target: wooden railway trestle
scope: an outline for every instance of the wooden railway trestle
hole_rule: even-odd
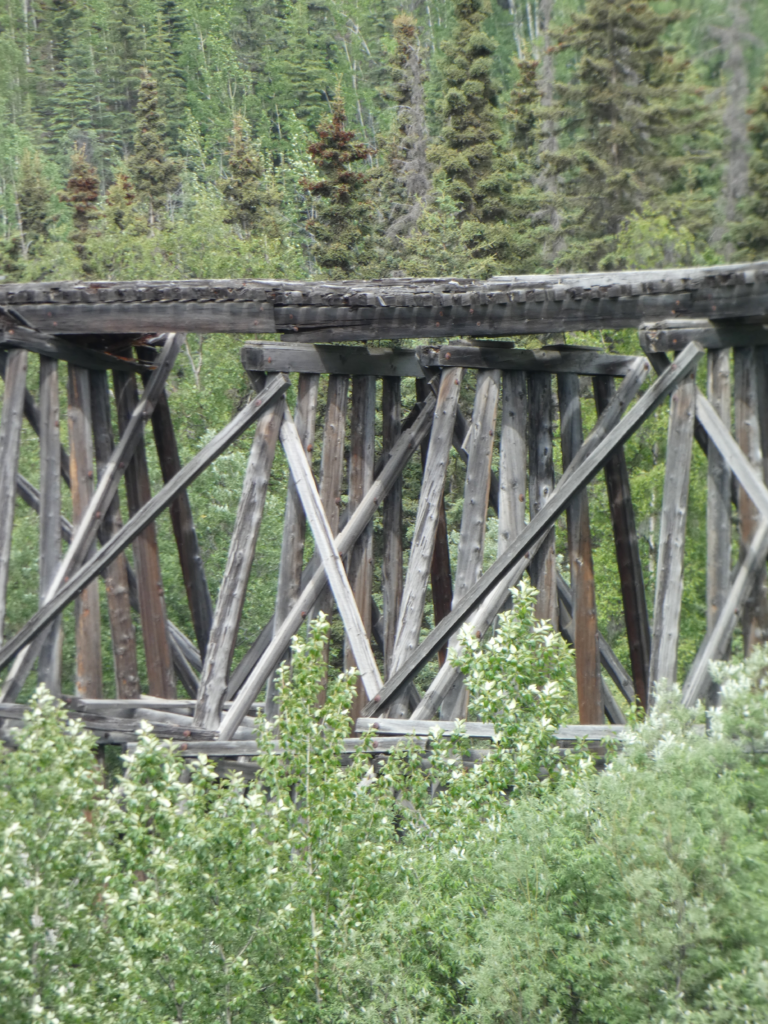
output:
[[[345,660],[360,676],[352,714],[362,729],[384,716],[390,735],[423,733],[426,722],[467,717],[465,687],[444,651],[466,623],[480,636],[489,628],[526,570],[539,590],[538,613],[558,626],[575,648],[579,715],[584,727],[624,723],[617,694],[648,707],[656,680],[676,678],[686,517],[692,446],[698,442],[708,456],[707,539],[707,634],[682,687],[686,705],[708,697],[710,660],[725,656],[740,616],[747,649],[766,634],[768,611],[762,585],[768,548],[768,347],[768,263],[720,267],[466,281],[408,280],[327,283],[236,281],[20,284],[0,286],[0,366],[5,383],[0,432],[0,635],[4,623],[16,493],[39,513],[39,609],[0,649],[0,717],[10,724],[21,716],[17,698],[33,667],[55,693],[61,693],[61,611],[76,602],[76,699],[69,706],[104,742],[129,743],[141,718],[152,721],[157,732],[221,754],[248,746],[254,701],[271,717],[279,705],[274,675],[297,631],[316,611],[336,606],[345,631]],[[181,466],[165,387],[185,330],[275,334],[279,340],[245,343],[240,354],[256,395],[188,464]],[[213,607],[186,492],[190,482],[251,427],[254,432],[227,563]],[[669,397],[669,434],[652,615],[646,599],[623,443]],[[290,470],[274,617],[239,663],[231,664],[277,445],[282,445]],[[586,485],[602,470],[607,484],[630,657],[624,668],[598,630]],[[166,615],[154,522],[169,508],[195,639],[188,638]],[[638,329],[642,355],[626,357],[558,342],[535,349],[514,347],[513,336],[629,327]],[[451,449],[467,464],[455,572],[451,574],[443,495]],[[417,452],[422,461],[422,482],[407,564],[403,556],[401,473]],[[116,699],[102,698],[98,577],[103,577],[114,653]],[[17,475],[23,417],[40,437],[40,488]],[[591,378],[598,420],[593,432],[583,437],[579,377]],[[570,582],[557,571],[554,538],[555,522],[565,511]],[[143,433],[150,420],[164,484],[152,493]],[[374,593],[372,521],[382,511],[381,593]],[[488,508],[498,516],[498,558],[483,570]],[[68,448],[60,443],[58,374],[66,362]],[[149,694],[140,693],[134,610],[140,616]],[[551,408],[559,405],[562,475],[555,481]],[[462,379],[469,370],[477,374],[471,417],[458,405]],[[737,505],[742,556],[731,572],[731,502]],[[40,359],[39,394],[34,398],[25,386],[30,352]],[[73,523],[61,516],[61,481],[72,490]],[[422,694],[414,678],[435,658],[438,670]],[[402,379],[415,379],[416,405],[402,409]],[[319,481],[307,456],[322,429]],[[323,424],[316,424],[319,383],[324,376],[327,403]],[[695,369],[706,352],[707,396],[696,387]],[[428,586],[432,592],[434,625],[423,635]],[[381,402],[381,458],[376,462],[376,401]],[[291,373],[298,377],[295,409],[285,401]],[[118,487],[124,480],[129,518],[122,523]],[[305,560],[306,526],[313,535],[315,554]],[[113,441],[111,403],[116,408],[120,439]],[[419,348],[391,346],[398,338],[423,342]],[[640,395],[652,365],[658,377]]]

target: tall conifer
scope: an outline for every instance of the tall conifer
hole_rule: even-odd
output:
[[[765,73],[757,93],[756,100],[750,111],[749,133],[753,149],[749,163],[748,193],[743,205],[743,219],[734,232],[734,240],[738,246],[741,257],[747,260],[764,259],[768,254],[768,61],[766,61]]]
[[[160,218],[160,211],[170,195],[179,187],[180,180],[178,164],[167,156],[165,142],[165,122],[158,105],[157,84],[150,72],[145,71],[140,84],[134,141],[134,153],[128,164],[131,177],[138,198],[147,204],[150,230],[154,229]]]
[[[248,235],[260,230],[274,229],[276,225],[275,204],[277,198],[271,192],[266,181],[263,157],[249,137],[247,124],[242,114],[237,114],[234,119],[230,140],[228,160],[228,175],[219,184],[226,205],[225,222],[238,226],[242,233]]]
[[[17,190],[17,205],[19,224],[21,235],[21,252],[24,257],[36,252],[49,236],[49,230],[56,218],[51,211],[52,190],[45,176],[39,154],[34,152],[24,151],[20,163]]]
[[[85,147],[76,145],[71,156],[70,175],[60,198],[72,207],[74,228],[70,237],[86,276],[92,272],[88,251],[88,238],[91,225],[98,215],[97,206],[99,195],[99,182],[95,169],[86,158]]]

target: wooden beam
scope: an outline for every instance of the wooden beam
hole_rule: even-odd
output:
[[[630,371],[634,357],[617,355],[574,347],[573,351],[568,351],[566,347],[532,349],[521,349],[499,343],[485,347],[478,345],[443,345],[435,347],[423,347],[418,350],[419,360],[424,367],[436,367],[443,368],[451,366],[480,369],[496,369],[505,371],[624,376]]]
[[[603,695],[600,675],[595,587],[589,516],[588,492],[586,487],[576,496],[566,510],[571,586],[573,593],[573,625],[578,706],[581,724],[602,724],[604,717]],[[583,441],[583,435],[578,375],[560,373],[558,377],[562,461],[564,471],[573,460]]]
[[[59,360],[84,369],[118,369],[122,371],[135,370],[139,368],[139,364],[127,359],[120,359],[86,345],[74,343],[21,326],[5,327],[0,334],[0,346],[23,349],[54,360]],[[83,334],[89,332],[81,330],[74,333]]]
[[[653,703],[655,687],[664,679],[670,682],[676,681],[678,644],[683,588],[684,550],[696,393],[695,377],[691,374],[681,382],[671,397],[667,445],[667,458],[661,510],[649,679],[649,707]]]
[[[535,373],[528,376],[529,405],[529,499],[531,520],[544,507],[551,495],[555,485],[553,455],[551,375],[547,373]],[[558,607],[556,587],[556,565],[555,532],[554,527],[531,563],[531,579],[538,592],[535,614],[538,619],[550,621],[556,630],[558,626]]]
[[[459,369],[442,371],[426,464],[421,488],[397,630],[397,635],[390,669],[394,673],[417,645],[421,628],[426,592],[426,576],[433,557],[437,523],[436,509],[443,492],[463,371]]]
[[[72,487],[73,525],[77,537],[81,524],[88,522],[87,516],[93,493],[94,462],[92,441],[90,387],[87,369],[70,364],[68,368],[68,418],[70,453],[70,472]],[[102,694],[101,633],[99,589],[98,580],[94,578],[76,599],[75,609],[76,627],[76,651],[75,692],[77,696],[99,698]]]
[[[223,738],[231,737],[245,714],[253,699],[278,665],[291,638],[299,629],[325,588],[326,580],[324,569],[320,567],[313,575],[278,633],[274,635],[270,644],[241,687],[221,725],[220,734]],[[375,482],[336,539],[336,546],[342,557],[347,553],[393,485],[399,479],[404,467],[429,430],[433,420],[436,401],[434,395],[429,395],[411,426],[402,433]],[[0,667],[2,667],[2,653],[0,649]]]
[[[385,676],[389,673],[395,639],[403,586],[402,490],[402,479],[397,479],[383,503],[382,618]],[[386,376],[382,381],[382,440],[384,452],[389,456],[401,433],[401,398],[400,379]]]
[[[281,400],[268,410],[259,421],[251,447],[224,574],[218,595],[208,647],[200,680],[198,702],[194,719],[195,726],[214,730],[218,727],[227,686],[227,679],[235,646],[265,504],[269,480],[286,403]]]
[[[38,610],[18,633],[0,648],[0,669],[4,668],[65,606],[119,554],[170,504],[178,490],[188,486],[224,451],[245,432],[248,428],[271,404],[285,393],[291,382],[283,375],[276,375],[276,379],[245,407],[166,485],[110,540],[67,582],[54,599]]]
[[[574,461],[572,474],[564,483],[562,478],[548,503],[531,521],[523,532],[483,575],[460,603],[428,636],[401,667],[389,678],[377,702],[370,702],[365,711],[366,715],[381,713],[398,692],[423,666],[453,633],[501,582],[510,570],[539,537],[549,532],[552,524],[567,506],[573,496],[594,477],[617,446],[625,442],[683,377],[688,376],[704,350],[693,343],[647,391],[627,414],[600,442],[589,457]],[[617,400],[623,397],[620,390]]]
[[[46,303],[18,306],[19,311],[33,328],[59,335],[146,334],[167,331],[242,333],[274,333],[276,329],[274,313],[271,304],[260,302],[178,302],[168,301],[146,302],[114,301],[106,303]]]
[[[0,506],[6,510],[0,518],[0,639],[3,635],[7,606],[7,592],[14,513],[16,483],[20,446],[24,397],[28,358],[26,351],[16,350],[9,353],[6,361],[5,388],[2,411],[0,418]]]
[[[606,716],[611,724],[626,724],[626,718],[613,694],[600,673],[598,673],[599,683],[605,718]],[[574,621],[571,614],[567,612],[565,605],[561,600],[559,631],[571,646],[575,647]]]
[[[412,377],[419,378],[425,376],[416,352],[409,349],[394,349],[368,346],[293,344],[289,342],[266,343],[246,343],[241,350],[241,360],[247,371],[260,372],[281,372],[319,375],[324,374],[353,376],[357,375],[390,378]]]
[[[503,375],[502,402],[499,449],[498,524],[498,554],[502,553],[525,526],[527,400],[526,373],[519,371],[505,371]]]
[[[642,323],[638,330],[640,343],[645,352],[652,353],[682,350],[690,341],[694,340],[703,347],[710,350],[768,344],[768,333],[760,324],[719,323],[710,320],[673,319],[654,323]]]
[[[710,442],[708,446],[707,535],[707,632],[709,636],[715,629],[731,588],[731,523],[730,518],[731,476],[728,466],[714,444]],[[727,348],[708,352],[708,367],[707,382],[708,396],[716,412],[730,430],[731,416],[730,354]]]
[[[651,638],[643,575],[629,477],[624,450],[620,446],[606,463],[604,472],[611,515],[633,681],[634,695],[643,708],[647,708],[648,684],[650,670]],[[597,412],[600,416],[611,402],[614,392],[613,380],[607,377],[594,377],[594,393]]]
[[[55,578],[61,556],[61,511],[59,397],[58,362],[45,357],[40,357],[39,395],[40,403],[40,485],[39,602],[43,603],[48,589]],[[56,619],[49,628],[40,650],[38,661],[38,680],[45,683],[52,693],[59,695],[61,691],[62,634],[60,620]]]

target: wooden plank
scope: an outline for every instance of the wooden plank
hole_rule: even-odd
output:
[[[628,471],[624,451],[621,446],[606,463],[604,473],[611,515],[633,681],[634,695],[644,709],[648,707],[648,684],[650,669],[651,637],[643,574]],[[614,394],[613,380],[606,377],[595,377],[593,387],[598,416],[607,408]]]
[[[295,372],[314,375],[327,374],[353,376],[357,375],[390,378],[412,377],[419,378],[425,376],[416,352],[408,349],[395,349],[368,346],[293,344],[288,342],[266,343],[246,343],[241,350],[241,359],[245,369],[257,372]]]
[[[645,351],[651,353],[682,350],[692,339],[703,347],[710,350],[768,344],[768,334],[762,326],[757,324],[736,324],[726,323],[720,324],[709,320],[674,319],[653,323],[641,324],[638,330],[640,343]]]
[[[604,678],[599,673],[599,681],[605,718],[612,724],[626,724],[626,718],[619,705],[613,693],[606,683]],[[561,634],[571,646],[575,648],[575,641],[574,624],[572,616],[566,609],[561,599],[559,629]]]
[[[457,557],[453,601],[460,600],[481,575],[482,571],[497,409],[500,386],[500,370],[479,370],[477,380],[473,412],[468,439],[464,443],[468,456],[463,506]],[[441,719],[467,718],[467,692],[463,682],[458,681],[444,699],[440,715]]]
[[[432,562],[438,518],[435,511],[442,495],[449,457],[463,371],[459,369],[442,372],[417,512],[391,665],[391,672],[395,672],[417,645],[420,633],[426,593],[426,576]]]
[[[502,402],[499,449],[498,524],[498,550],[500,555],[525,526],[527,390],[525,373],[518,371],[505,371],[503,375]]]
[[[529,503],[531,520],[544,507],[551,495],[555,485],[553,456],[551,375],[547,373],[535,373],[528,376],[529,410]],[[554,527],[531,563],[531,579],[538,592],[535,614],[538,619],[550,621],[556,630],[558,626],[558,605],[557,601],[555,531]]]
[[[292,476],[289,474],[275,610],[271,632],[267,635],[262,650],[266,648],[269,638],[280,626],[295,603],[301,589],[306,527],[306,518]],[[311,452],[314,446],[319,380],[319,374],[300,374],[299,379],[295,421],[305,452]],[[266,699],[267,716],[271,721],[275,718],[278,710],[275,689],[276,681],[274,675],[267,684]]]
[[[112,641],[116,693],[118,698],[135,699],[141,695],[136,642],[131,609],[127,560],[124,552],[105,568],[104,577]],[[114,452],[108,378],[105,371],[90,371],[90,393],[95,456],[100,482]],[[112,538],[122,527],[119,497],[116,491],[102,516],[102,538]]]
[[[142,334],[170,331],[241,333],[273,333],[276,329],[273,309],[270,304],[259,302],[126,302],[101,303],[42,303],[38,305],[21,305],[17,307],[29,324],[37,330],[63,335]]]
[[[355,721],[355,733],[363,735],[367,732],[374,732],[378,735],[403,736],[413,735],[427,737],[433,737],[440,734],[449,736],[458,733],[469,738],[496,740],[495,726],[491,723],[481,722],[413,719],[397,720],[381,718],[361,718]]]
[[[28,357],[26,351],[16,350],[9,353],[6,360],[5,389],[0,425],[0,506],[7,511],[0,517],[0,639],[3,635],[7,606],[7,590],[13,525],[16,484],[21,435],[23,407]]]
[[[117,369],[125,371],[138,369],[138,364],[128,359],[120,359],[86,345],[73,343],[20,326],[6,327],[0,334],[0,345],[19,348],[36,353],[54,360],[60,360],[85,369]],[[83,334],[88,332],[81,330],[73,333]]]
[[[175,698],[175,683],[167,630],[164,595],[155,527],[153,519],[134,539],[133,548],[149,692],[151,696]],[[143,435],[136,445],[133,455],[125,470],[126,495],[130,516],[134,518],[152,497]],[[113,381],[121,436],[127,431],[138,402],[135,379],[132,375],[115,371]]]
[[[576,459],[572,465],[573,473],[565,481],[561,479],[548,503],[531,521],[511,545],[483,575],[460,603],[425,639],[403,665],[390,677],[377,701],[369,703],[365,710],[366,715],[379,714],[455,631],[484,601],[505,578],[511,569],[539,537],[549,532],[552,524],[567,506],[574,494],[591,481],[617,446],[624,443],[654,410],[663,399],[697,363],[704,350],[693,343],[657,380],[616,426],[603,436],[599,444],[582,460]],[[621,406],[625,399],[622,388],[616,397],[617,405]],[[640,361],[638,370],[647,373],[645,361]]]
[[[200,681],[198,702],[194,719],[196,726],[215,730],[219,724],[229,671],[234,650],[264,508],[269,480],[286,403],[280,400],[260,418],[251,447],[224,574],[219,591],[207,650]]]
[[[738,445],[706,397],[698,390],[696,396],[696,416],[709,440],[714,444],[725,460],[733,476],[756,507],[761,517],[768,519],[768,488],[762,478],[762,474],[753,467],[747,455]]]
[[[661,680],[676,681],[677,652],[683,588],[684,549],[695,409],[696,379],[691,375],[681,382],[671,397],[667,446],[667,453],[673,457],[667,459],[661,510],[649,679],[649,707],[653,702],[653,691]]]
[[[68,368],[68,419],[72,492],[73,522],[76,535],[81,524],[86,522],[93,491],[94,465],[91,422],[90,384],[87,370],[70,364]],[[75,692],[78,696],[98,698],[102,693],[101,639],[100,605],[98,580],[93,579],[75,601],[76,630]]]
[[[381,689],[382,683],[366,632],[334,538],[334,534],[325,514],[324,508],[292,418],[286,408],[280,430],[280,438],[321,559],[326,576],[344,625],[346,636],[365,690],[369,700]],[[362,499],[358,508],[365,508]]]
[[[119,554],[170,504],[178,490],[188,486],[260,416],[271,404],[285,393],[291,382],[283,375],[277,375],[275,380],[234,417],[214,438],[183,467],[181,472],[166,485],[110,540],[61,588],[56,597],[40,608],[14,637],[0,648],[0,669],[4,668],[65,606]]]
[[[423,347],[418,350],[419,360],[424,367],[436,367],[443,368],[451,366],[480,369],[494,369],[519,372],[570,373],[586,375],[601,375],[624,376],[630,371],[634,357],[609,354],[600,351],[575,348],[570,352],[565,347],[533,349],[521,349],[499,343],[492,346],[470,345],[443,345],[435,347]]]
[[[762,476],[763,470],[763,454],[761,444],[759,413],[760,402],[765,402],[765,396],[758,393],[758,370],[756,349],[752,347],[734,350],[734,393],[735,435],[739,445],[753,468]],[[752,592],[745,603],[742,620],[745,653],[749,654],[756,645],[768,639],[768,594],[766,590],[766,575],[763,571],[756,578]],[[760,517],[757,508],[742,487],[739,492],[740,536],[742,551],[747,551],[759,526]]]
[[[307,614],[316,604],[326,585],[325,572],[321,565],[314,573],[279,632],[273,636],[271,643],[240,688],[230,710],[221,722],[220,737],[225,738],[232,735],[255,696],[278,665],[291,638],[301,626]],[[434,395],[429,395],[412,425],[402,433],[371,489],[366,494],[361,504],[338,535],[336,546],[342,557],[346,554],[402,472],[404,467],[431,427],[436,403]],[[2,667],[2,651],[0,651],[0,667]]]
[[[41,431],[40,423],[41,417],[39,408],[29,390],[25,388],[24,393],[24,416],[39,438]],[[69,471],[69,455],[62,444],[60,448],[61,476],[68,488],[70,486]],[[8,353],[0,350],[0,375],[5,380],[6,370],[6,362]]]
[[[40,482],[39,598],[41,604],[56,574],[61,556],[61,510],[59,402],[58,362],[41,356],[39,384]],[[61,694],[61,664],[63,639],[60,620],[56,619],[50,626],[42,643],[38,660],[38,680],[45,683],[53,694]]]
[[[376,382],[375,376],[354,376],[352,383],[352,395],[350,429],[350,448],[347,513],[353,514],[374,482],[375,444]],[[373,574],[373,523],[369,522],[347,557],[347,575],[367,638],[371,637],[371,609]],[[358,710],[367,702],[362,679],[358,679],[356,694],[349,715],[354,721],[358,716]],[[345,645],[345,669],[357,667],[354,656],[348,641]]]
[[[717,624],[731,588],[731,525],[730,516],[731,474],[725,461],[713,443],[708,443],[707,538],[707,634],[711,635]],[[708,396],[716,412],[730,430],[731,407],[730,353],[726,348],[708,352],[708,367],[707,382]]]
[[[177,549],[193,628],[201,656],[205,656],[213,615],[213,608],[188,494],[185,488],[177,494],[169,509]],[[152,413],[152,428],[159,463],[164,483],[168,483],[181,469],[181,462],[167,395],[165,388],[159,397]]]
[[[402,490],[402,479],[397,479],[383,503],[382,513],[383,517],[382,598],[382,623],[385,677],[389,672],[395,639],[403,586]],[[389,456],[401,433],[401,403],[400,380],[395,377],[385,377],[382,381],[382,440],[384,452]]]
[[[578,705],[581,724],[600,724],[605,720],[599,662],[597,619],[594,572],[590,529],[588,493],[586,487],[573,500],[566,511],[571,584],[573,595],[573,624]],[[560,432],[563,470],[572,462],[583,441],[583,435],[578,375],[562,373],[558,375],[558,391],[560,414]]]

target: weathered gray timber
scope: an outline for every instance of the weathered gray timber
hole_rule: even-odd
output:
[[[524,372],[570,373],[588,375],[624,376],[630,371],[634,357],[616,355],[575,347],[570,352],[567,346],[546,347],[534,350],[520,349],[501,344],[490,346],[448,345],[434,347],[423,347],[418,350],[419,360],[422,366],[443,368],[451,366],[480,369],[493,369]]]
[[[761,518],[768,520],[768,488],[762,479],[761,467],[756,469],[734,439],[706,397],[698,390],[696,396],[696,416],[709,440],[715,445],[729,467],[731,472],[757,509]]]
[[[621,446],[606,463],[604,471],[612,522],[633,681],[633,693],[630,702],[636,697],[642,707],[647,708],[648,683],[650,670],[651,640],[643,574],[628,472],[624,451]],[[614,394],[613,380],[606,377],[594,377],[594,393],[598,416],[607,408]]]
[[[500,386],[500,370],[479,370],[477,376],[477,381],[472,419],[468,437],[463,441],[468,456],[463,505],[455,573],[456,581],[453,592],[453,601],[460,600],[469,588],[480,577],[482,570],[497,409]],[[444,699],[440,715],[441,719],[467,718],[467,694],[465,685],[459,680]]]
[[[425,375],[416,352],[412,350],[340,345],[316,345],[303,343],[293,344],[288,342],[266,343],[246,343],[241,350],[241,360],[246,370],[258,372],[282,372],[320,375],[324,374],[391,378],[410,377],[419,378]]]
[[[597,616],[589,514],[588,492],[585,487],[573,500],[566,510],[571,586],[573,594],[573,625],[577,692],[580,724],[602,724],[604,715],[597,635]],[[583,441],[579,379],[575,374],[560,373],[558,377],[562,461],[564,471],[575,457]]]
[[[39,420],[40,444],[40,485],[39,599],[42,604],[57,571],[61,555],[61,495],[60,470],[59,387],[58,362],[41,356],[39,384],[40,411]],[[62,632],[58,618],[50,626],[40,648],[38,660],[38,680],[45,683],[51,692],[58,695],[61,691]]]
[[[575,460],[573,474],[566,480],[561,479],[546,506],[538,513],[510,546],[489,568],[448,616],[437,625],[402,666],[390,676],[377,701],[371,701],[365,710],[365,715],[380,714],[399,691],[421,668],[506,576],[509,571],[532,544],[548,532],[552,524],[567,506],[573,496],[595,476],[618,445],[622,445],[647,418],[659,404],[695,366],[704,350],[693,342],[657,380],[618,424],[605,436],[590,455],[579,462]]]
[[[529,502],[531,520],[541,510],[550,498],[555,484],[553,456],[551,375],[544,373],[533,373],[528,377],[529,413],[528,450],[529,454]],[[555,533],[554,526],[531,563],[531,579],[538,592],[535,615],[539,619],[550,621],[556,630],[558,625],[558,607],[556,583],[556,564]]]
[[[236,642],[265,503],[268,485],[281,425],[286,406],[282,400],[273,405],[259,420],[251,447],[224,574],[219,591],[200,682],[198,701],[194,719],[196,726],[215,730],[218,726],[227,686],[227,679]]]
[[[695,379],[691,376],[680,383],[671,398],[667,450],[673,456],[667,460],[660,519],[649,685],[649,704],[653,703],[653,692],[656,685],[664,679],[670,682],[676,681],[678,640],[683,588],[684,547],[696,396]]]
[[[443,492],[463,371],[459,369],[442,371],[417,512],[391,665],[392,673],[397,670],[417,644],[420,632],[426,595],[427,574],[432,562],[438,519],[436,511]]]
[[[223,719],[219,733],[222,738],[231,737],[254,698],[279,663],[288,644],[326,587],[325,571],[321,566],[314,574],[297,601],[289,616],[235,696],[232,706]],[[432,423],[436,401],[434,395],[428,395],[414,423],[402,433],[374,484],[366,494],[361,504],[336,538],[336,548],[342,557],[347,553],[393,485],[400,476],[404,467],[429,430]],[[2,667],[2,650],[0,650],[0,667]]]
[[[124,552],[105,568],[104,577],[111,631],[116,690],[118,698],[133,699],[140,696],[140,686],[136,640],[131,609],[127,559]],[[114,449],[110,408],[109,388],[106,371],[90,371],[90,388],[94,449],[99,478],[99,487],[103,484],[105,471],[110,464]],[[122,525],[119,498],[116,488],[111,499],[105,506],[103,514],[102,537],[110,538],[118,532]],[[58,475],[58,464],[54,467]]]
[[[668,351],[681,351],[692,339],[707,349],[737,348],[737,347],[768,344],[768,334],[760,324],[745,324],[719,323],[709,320],[674,319],[655,323],[641,324],[638,332],[641,345],[646,352],[653,353]]]
[[[374,478],[375,446],[376,380],[374,376],[354,376],[352,383],[348,493],[348,513],[352,515],[372,485]],[[349,553],[347,560],[347,575],[366,635],[371,638],[371,609],[373,574],[373,524],[369,523]],[[360,678],[349,716],[356,719],[358,709],[366,703],[365,692]],[[345,668],[354,668],[356,663],[349,644],[345,642]]]
[[[382,511],[383,552],[382,559],[382,624],[385,676],[389,673],[396,634],[403,584],[402,494],[402,479],[398,479],[384,501]],[[401,393],[399,378],[386,377],[382,381],[382,440],[385,457],[389,456],[401,433]]]
[[[708,446],[707,535],[707,567],[706,588],[707,610],[707,635],[711,636],[716,627],[730,590],[731,563],[731,532],[730,511],[731,475],[725,460],[711,441]],[[708,396],[714,409],[730,430],[731,408],[730,352],[724,348],[708,352],[707,386]]]
[[[4,401],[0,421],[0,508],[6,510],[0,518],[0,638],[3,634],[6,612],[7,591],[13,523],[13,515],[22,423],[28,357],[24,350],[16,350],[9,353],[6,360]]]
[[[133,550],[138,588],[138,596],[149,691],[152,696],[171,698],[176,696],[172,662],[167,632],[164,595],[154,519],[134,539]],[[152,496],[143,433],[136,432],[136,441],[132,456],[125,469],[126,496],[130,517],[135,518],[141,509],[149,503]],[[113,378],[121,439],[129,431],[138,403],[135,376],[115,370]]]
[[[276,379],[243,409],[199,452],[193,457],[171,481],[167,484],[110,540],[70,579],[53,600],[46,603],[13,638],[0,648],[0,669],[4,668],[29,641],[34,639],[63,608],[120,553],[169,505],[179,490],[188,486],[259,417],[270,404],[284,394],[291,382],[283,375],[276,375]]]
[[[83,344],[78,344],[38,332],[22,326],[7,327],[0,332],[0,346],[23,349],[54,360],[66,361],[70,365],[92,370],[105,369],[119,370],[138,369],[138,364],[130,360],[119,359]],[[88,333],[86,329],[74,333]]]
[[[213,608],[188,494],[185,488],[176,496],[169,509],[184,585],[194,631],[201,657],[205,656],[213,615]],[[164,389],[156,402],[151,418],[156,450],[164,484],[168,483],[182,467],[167,395]]]
[[[739,348],[734,351],[734,402],[735,436],[739,445],[753,467],[761,474],[763,470],[763,454],[761,445],[760,416],[760,405],[765,403],[765,396],[758,393],[758,376],[757,353],[755,347]],[[745,651],[749,654],[755,645],[764,642],[768,637],[768,593],[766,589],[766,575],[763,570],[755,579],[752,593],[748,597],[744,605],[742,627]],[[760,517],[757,509],[742,487],[739,492],[740,539],[742,551],[746,552],[759,526]]]
[[[527,393],[525,373],[517,371],[504,371],[502,385],[502,406],[499,443],[498,530],[498,552],[500,555],[525,526]]]
[[[458,733],[469,738],[496,740],[496,734],[493,723],[462,721],[412,719],[396,720],[381,718],[358,718],[355,722],[354,733],[363,735],[370,732],[383,736],[409,735],[430,737],[442,734],[450,736]]]

